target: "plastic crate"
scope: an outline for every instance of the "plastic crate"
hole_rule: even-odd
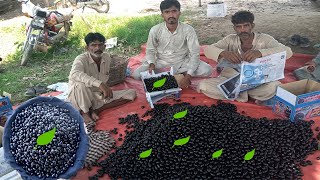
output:
[[[156,74],[153,71],[151,75],[148,71],[142,72],[140,73],[146,95],[147,100],[151,107],[152,108],[154,108],[154,103],[155,103],[159,101],[165,97],[174,95],[175,97],[179,97],[180,95],[181,88],[173,88],[165,90],[159,91],[148,92],[146,86],[144,82],[144,80],[152,77],[158,77],[162,75],[174,75],[173,68],[171,67],[170,71],[168,71]]]

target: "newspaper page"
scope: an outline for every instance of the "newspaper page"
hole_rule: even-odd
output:
[[[240,79],[240,75],[239,73],[234,76],[230,78],[218,85],[218,87],[223,94],[226,98],[232,100],[236,99],[239,93],[240,93],[240,89],[239,89],[241,86]]]
[[[259,58],[258,58],[251,63],[245,62],[244,61],[241,65],[241,75],[242,83],[245,84],[254,85],[261,84],[259,85],[269,82],[278,80],[284,78],[284,71],[286,59],[286,51],[282,52],[263,57]]]
[[[233,100],[237,98],[240,92],[248,90],[259,86],[265,83],[278,80],[284,78],[284,71],[286,59],[286,51],[259,58],[250,63],[246,62],[241,63],[241,68],[240,73],[230,78],[218,85],[218,87],[225,97],[230,100]]]

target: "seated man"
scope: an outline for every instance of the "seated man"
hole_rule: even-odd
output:
[[[136,79],[141,79],[140,72],[147,71],[158,70],[162,68],[173,67],[175,74],[179,74],[176,78],[180,87],[185,88],[191,84],[191,76],[210,76],[212,72],[212,67],[199,59],[200,55],[200,48],[195,30],[189,25],[182,23],[178,21],[180,14],[180,3],[176,0],[163,0],[160,5],[161,15],[165,22],[158,24],[151,28],[147,42],[146,55],[142,65],[135,70],[132,76]]]
[[[133,89],[127,89],[118,91],[114,91],[106,84],[109,77],[109,73],[111,57],[106,53],[102,53],[105,49],[105,37],[99,33],[90,33],[85,36],[86,48],[87,52],[84,53],[76,57],[75,61],[73,63],[71,71],[69,77],[69,92],[67,100],[71,102],[74,107],[79,110],[83,117],[86,123],[87,123],[93,120],[98,120],[99,116],[98,115],[102,110],[123,104],[132,101],[136,98],[136,91]]]
[[[305,64],[305,66],[297,69],[294,71],[294,75],[300,80],[305,79],[309,79],[320,82],[320,51],[317,56],[313,59]]]
[[[277,41],[272,37],[266,34],[253,32],[254,25],[254,15],[248,11],[240,11],[233,14],[231,21],[236,32],[236,34],[229,35],[216,43],[209,46],[205,49],[205,55],[209,58],[215,60],[219,63],[223,61],[229,61],[233,65],[239,64],[243,61],[251,62],[258,58],[280,52],[285,51],[287,59],[292,56],[292,52],[290,48],[285,46]],[[224,95],[220,91],[217,86],[219,84],[238,73],[235,69],[228,67],[224,67],[219,77],[207,79],[200,82],[197,88],[198,92],[201,92],[210,97],[216,99],[225,99]],[[277,81],[273,81],[259,86],[253,89],[240,93],[238,98],[235,100],[242,102],[247,102],[249,97],[255,99],[257,104],[270,99],[276,94],[276,87],[281,83]]]

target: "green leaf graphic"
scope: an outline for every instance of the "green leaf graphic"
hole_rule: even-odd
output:
[[[185,117],[188,111],[187,109],[184,111],[179,112],[174,115],[174,119],[179,119]]]
[[[190,138],[190,136],[187,136],[189,137],[179,139],[174,141],[174,146],[173,144],[172,148],[176,145],[177,146],[181,146],[187,143],[188,143],[188,142]]]
[[[46,145],[50,143],[53,139],[55,135],[56,129],[57,128],[53,128],[53,129],[40,135],[37,139],[37,145],[33,148],[36,149],[37,149],[38,145]]]
[[[217,158],[218,158],[222,155],[223,151],[223,149],[221,149],[217,151],[212,154],[212,159]]]
[[[141,153],[140,152],[139,159],[140,161],[140,158],[146,158],[150,156],[152,152],[152,148],[150,149],[145,151]]]
[[[253,149],[253,150],[245,154],[247,155],[244,156],[244,160],[246,160],[247,161],[252,159],[255,153],[255,149]]]
[[[152,91],[155,87],[156,88],[162,87],[165,83],[166,81],[166,77],[162,78],[164,79],[157,80],[157,81],[153,83],[153,86]]]

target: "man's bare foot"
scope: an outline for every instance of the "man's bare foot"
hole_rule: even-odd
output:
[[[99,120],[99,115],[94,111],[92,111],[91,118],[95,121]]]
[[[86,124],[92,121],[93,121],[93,120],[90,115],[89,113],[81,113],[82,117],[83,117],[84,121]]]

